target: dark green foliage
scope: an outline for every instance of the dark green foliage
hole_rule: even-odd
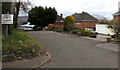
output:
[[[25,22],[21,25],[23,25],[27,24],[27,22]]]
[[[40,27],[37,26],[35,26],[34,25],[33,30],[38,31],[43,29],[43,28],[39,26]]]
[[[53,24],[55,22],[57,15],[57,10],[56,12],[55,8],[50,8],[52,7],[46,8],[48,7],[44,8],[40,6],[38,7],[32,8],[31,12],[30,10],[29,12],[29,16],[28,21],[32,24],[34,25],[44,27],[49,25],[47,24]]]
[[[74,28],[70,31],[74,34],[75,34],[79,32],[82,32],[80,33],[84,32],[84,29],[77,27],[72,27]]]
[[[86,36],[94,38],[98,37],[96,36],[98,35],[89,30],[86,30],[82,28],[77,27],[73,27],[73,28],[70,32],[73,34],[75,34],[79,36]]]

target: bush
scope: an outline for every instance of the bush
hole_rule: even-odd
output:
[[[48,25],[48,30],[51,31],[53,30],[54,26],[51,24]]]
[[[33,30],[37,31],[42,30],[42,27],[35,26],[34,25]]]
[[[90,30],[86,30],[82,28],[77,27],[73,27],[73,28],[70,32],[73,34],[75,34],[79,36],[87,36],[95,38],[97,37],[97,34],[94,33]]]
[[[72,16],[67,16],[64,21],[64,31],[68,31],[69,32],[73,29],[74,23],[74,17]]]
[[[63,31],[63,28],[61,26],[57,25],[55,26],[54,27],[54,31],[61,32]]]
[[[95,38],[97,37],[97,34],[94,33],[90,30],[83,30],[85,31],[82,33],[83,36],[87,36]]]
[[[75,34],[79,32],[83,33],[82,32],[85,30],[78,27],[73,27],[73,29],[69,32],[73,32],[71,33]]]

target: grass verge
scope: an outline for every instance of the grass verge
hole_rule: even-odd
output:
[[[13,29],[12,35],[6,36],[4,35],[6,34],[3,34],[2,41],[2,60],[3,62],[7,62],[17,60],[26,59],[31,58],[37,56],[39,56],[44,53],[44,48],[42,46],[42,44],[41,44],[35,40],[25,32],[21,30],[15,29],[14,31]]]

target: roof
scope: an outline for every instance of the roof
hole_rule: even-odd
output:
[[[22,25],[24,22],[27,22],[28,16],[18,16],[18,26]]]
[[[85,21],[97,21],[99,20],[86,12],[81,12],[83,13],[76,13],[72,15],[74,18],[76,22]]]
[[[119,11],[115,13],[112,15],[115,16],[120,15],[120,11]]]
[[[58,15],[57,16],[56,22],[63,22],[65,20],[63,18]]]

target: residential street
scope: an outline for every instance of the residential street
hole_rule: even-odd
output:
[[[66,34],[62,34],[50,31],[38,31],[36,32],[27,32],[30,34],[36,39],[41,42],[49,49],[50,53],[52,56],[52,57],[51,61],[47,63],[40,67],[41,68],[118,68],[118,56],[117,52],[116,52],[102,48],[96,46],[96,45],[102,43],[99,41],[91,40],[86,38],[80,37],[75,36]]]

